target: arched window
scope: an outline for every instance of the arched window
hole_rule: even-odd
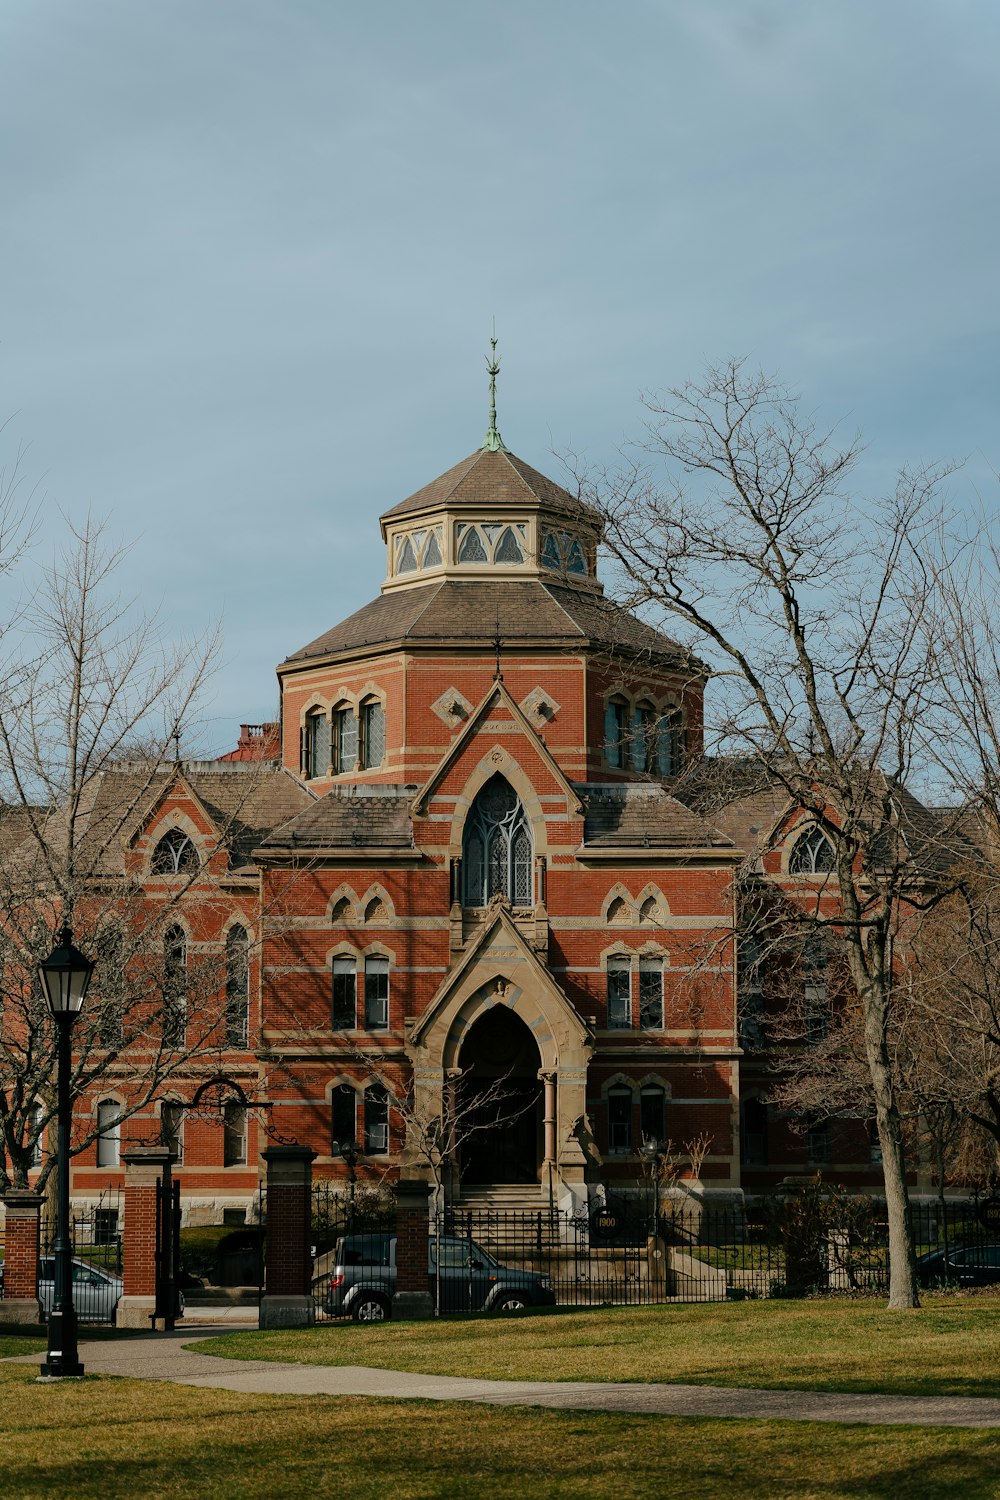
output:
[[[249,1003],[249,937],[247,931],[238,925],[231,928],[226,939],[226,1042],[229,1047],[245,1048],[248,1043]]]
[[[612,955],[607,960],[606,977],[607,1025],[608,1029],[631,1029],[632,1023],[631,990],[631,962],[628,955]]]
[[[834,853],[832,845],[820,828],[813,828],[801,836],[794,845],[789,860],[789,872],[793,874],[818,874],[831,872],[834,866]]]
[[[528,907],[533,904],[532,881],[533,846],[529,825],[518,797],[506,779],[497,773],[482,787],[473,804],[467,820],[463,840],[464,903],[468,907],[484,907],[496,895],[506,896],[514,907]]]
[[[320,778],[328,775],[331,761],[331,727],[329,718],[324,710],[318,709],[307,714],[305,731],[306,775],[310,778]]]
[[[662,1147],[667,1140],[666,1121],[666,1093],[662,1085],[643,1085],[640,1094],[640,1130],[643,1143]]]
[[[374,698],[364,702],[361,709],[361,766],[366,769],[378,768],[383,762],[385,751],[385,718],[383,704]]]
[[[666,707],[656,726],[656,760],[658,774],[662,777],[670,777],[678,775],[683,770],[684,758],[684,723],[682,711],[677,705]]]
[[[350,1084],[342,1084],[333,1089],[331,1101],[331,1155],[341,1155],[347,1147],[357,1147],[357,1095],[355,1090]]]
[[[224,1128],[223,1153],[223,1166],[227,1167],[247,1164],[247,1108],[235,1101],[224,1104],[223,1115]]]
[[[610,1154],[626,1154],[632,1151],[632,1109],[633,1101],[632,1090],[624,1085],[617,1085],[610,1088],[607,1095],[608,1127],[608,1148]]]
[[[607,764],[613,767],[623,768],[625,764],[625,749],[627,734],[629,708],[624,699],[614,697],[608,701],[605,709],[604,730],[604,754]]]
[[[664,1023],[664,1004],[663,959],[655,956],[642,956],[639,962],[639,1003],[640,1015],[639,1024],[641,1030],[662,1030]]]
[[[178,1048],[184,1046],[186,1025],[187,940],[182,927],[173,925],[165,932],[163,944],[163,1014],[162,1019],[163,1043],[165,1047]]]
[[[355,1028],[357,1024],[356,994],[357,990],[357,965],[354,957],[338,956],[333,958],[332,969],[332,1024],[334,1030],[350,1030]]]
[[[634,770],[641,773],[653,771],[656,758],[656,734],[658,718],[655,708],[649,703],[640,703],[633,711],[631,719],[631,763]]]
[[[196,849],[190,838],[179,829],[169,830],[158,843],[153,852],[151,862],[151,870],[154,875],[165,875],[170,876],[190,874],[198,871],[200,863]]]
[[[367,1155],[384,1155],[388,1153],[389,1145],[389,1100],[387,1091],[383,1085],[375,1083],[367,1089],[364,1096],[364,1150]]]
[[[342,707],[335,711],[333,718],[333,730],[334,770],[340,773],[353,772],[357,768],[358,748],[358,720],[352,708]]]

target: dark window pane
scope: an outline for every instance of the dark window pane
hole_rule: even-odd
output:
[[[630,1029],[632,1024],[630,980],[631,976],[630,961],[626,959],[609,959],[607,969],[607,1025],[609,1029]]]
[[[345,1146],[356,1145],[356,1110],[357,1098],[355,1090],[349,1085],[340,1085],[332,1091],[332,1138],[333,1154],[339,1154]]]
[[[389,960],[380,956],[366,959],[365,968],[365,1026],[367,1030],[386,1029],[389,1024]]]
[[[632,1094],[630,1089],[619,1088],[608,1091],[608,1137],[609,1151],[613,1153],[623,1153],[632,1151]]]
[[[354,1029],[357,1025],[356,1002],[356,962],[352,957],[333,959],[333,1007],[332,1022],[334,1029]]]
[[[243,1049],[248,1043],[249,1001],[249,935],[242,926],[233,926],[227,935],[226,944],[226,1040],[228,1046]]]
[[[388,1153],[388,1096],[383,1087],[375,1085],[366,1090],[364,1100],[365,1153],[369,1154],[382,1155]]]
[[[664,1018],[662,962],[657,960],[640,960],[639,972],[640,1030],[662,1030]]]
[[[661,1145],[666,1141],[665,1108],[666,1095],[664,1089],[654,1086],[647,1086],[642,1089],[640,1099],[640,1133],[643,1141]]]

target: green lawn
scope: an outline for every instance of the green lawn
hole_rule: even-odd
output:
[[[266,1358],[305,1363],[367,1365],[427,1373],[506,1379],[654,1381],[837,1391],[1000,1396],[1000,1296],[929,1296],[919,1313],[888,1313],[881,1302],[856,1300],[751,1302],[525,1313],[504,1319],[476,1318],[361,1326],[334,1323],[308,1330],[234,1333],[198,1345],[203,1351],[239,1359]]]
[[[0,1405],[4,1438],[0,1451],[0,1494],[21,1500],[263,1500],[343,1496],[353,1500],[511,1500],[619,1497],[626,1500],[865,1500],[869,1497],[915,1500],[995,1500],[1000,1492],[1000,1434],[987,1431],[739,1422],[483,1408],[475,1405],[247,1395],[151,1382],[98,1378],[52,1386],[35,1385],[31,1371],[0,1364]]]

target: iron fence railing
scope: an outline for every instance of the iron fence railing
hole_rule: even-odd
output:
[[[535,1211],[455,1206],[431,1217],[428,1286],[441,1313],[490,1310],[500,1292],[524,1305],[553,1300],[561,1306],[634,1305],[670,1302],[705,1302],[842,1292],[885,1294],[889,1278],[888,1229],[882,1203],[818,1189],[736,1207],[686,1201],[660,1204],[653,1210],[637,1196],[597,1204],[587,1213],[574,1214],[546,1208]],[[360,1205],[331,1192],[316,1195],[314,1287],[318,1318],[343,1315],[343,1290],[364,1279],[391,1289],[390,1245],[394,1231],[392,1211],[384,1203]],[[913,1211],[918,1277],[926,1287],[1000,1284],[1000,1205],[994,1200],[914,1204]],[[330,1285],[340,1276],[340,1297]]]
[[[73,1258],[73,1299],[78,1321],[90,1323],[113,1323],[117,1304],[122,1292],[123,1196],[119,1190],[110,1190],[93,1206],[75,1211],[70,1218],[70,1240]],[[44,1317],[48,1315],[54,1297],[54,1286],[56,1225],[53,1217],[47,1215],[41,1223],[38,1295]]]

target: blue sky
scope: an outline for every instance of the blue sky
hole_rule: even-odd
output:
[[[223,615],[226,665],[215,684],[206,744],[226,749],[240,721],[267,718],[275,706],[274,664],[376,594],[385,570],[376,516],[479,445],[487,418],[484,354],[494,314],[502,353],[499,424],[508,447],[558,479],[562,451],[601,464],[641,428],[640,393],[678,383],[710,361],[746,353],[793,385],[826,418],[866,432],[864,482],[877,491],[900,462],[969,457],[950,489],[956,504],[995,503],[999,463],[997,249],[1000,238],[1000,9],[990,0],[825,0],[503,0],[371,0],[365,5],[327,0],[6,0],[0,12],[0,416],[10,416],[3,457],[27,443],[26,474],[42,482],[49,533],[63,510],[110,512],[120,533],[137,538],[123,577],[179,636]]]

